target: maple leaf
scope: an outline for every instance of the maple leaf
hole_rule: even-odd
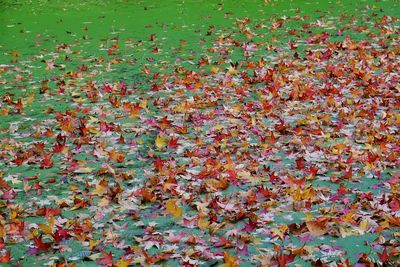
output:
[[[104,180],[102,180],[97,184],[96,185],[96,186],[92,193],[95,195],[101,196],[106,193],[107,193],[108,185],[108,181],[107,181],[103,179]]]
[[[101,240],[95,240],[91,239],[89,240],[89,244],[88,246],[90,250],[92,250],[96,248],[101,242]]]
[[[25,158],[23,157],[19,157],[18,155],[18,157],[12,160],[12,162],[16,164],[17,166],[21,166],[25,160]]]
[[[155,144],[158,149],[160,150],[166,146],[167,144],[167,139],[165,135],[163,134],[158,134],[155,140]]]
[[[269,174],[270,182],[273,183],[278,179],[276,178],[280,178],[276,175],[274,174],[276,173],[271,173]]]
[[[50,208],[45,207],[37,209],[36,214],[39,215],[43,215],[47,218],[49,218],[53,216],[59,215],[61,212],[60,208]]]
[[[168,148],[172,149],[176,149],[179,145],[178,142],[178,138],[171,138],[168,143]]]
[[[101,121],[99,125],[100,131],[103,132],[107,132],[111,130],[111,126],[106,122],[105,121]]]
[[[326,225],[329,219],[327,218],[319,218],[319,219],[312,221],[307,221],[306,224],[307,227],[310,232],[313,236],[320,236],[325,234],[326,232],[327,234],[328,229]]]
[[[56,233],[52,234],[52,236],[56,243],[60,243],[63,239],[66,239],[70,237],[70,235],[69,235],[67,230],[65,229],[60,228],[62,227],[57,227]]]
[[[400,210],[400,199],[395,199],[391,200],[388,204],[389,208],[394,212],[396,212]]]
[[[127,154],[123,151],[118,151],[113,149],[112,151],[108,152],[108,154],[111,160],[115,161],[116,162],[120,163],[124,162],[126,155]]]
[[[227,189],[229,186],[228,180],[226,179],[216,179],[210,178],[212,179],[207,179],[205,183],[210,190],[211,191],[218,191]]]
[[[156,201],[156,197],[153,191],[151,191],[147,188],[142,188],[139,192],[144,202],[154,202]]]
[[[165,161],[163,160],[159,157],[158,156],[154,162],[154,165],[157,171],[162,171],[160,170],[164,167]]]
[[[11,252],[12,251],[8,250],[7,251],[4,255],[0,255],[0,263],[9,263],[11,259]]]
[[[350,167],[341,178],[344,179],[349,179],[351,180],[352,178],[353,168],[351,165]]]
[[[6,247],[6,243],[4,242],[4,238],[1,237],[0,240],[0,250],[4,249]]]
[[[53,231],[54,223],[54,217],[50,217],[49,220],[48,224],[39,224],[40,228],[44,234],[47,234],[52,235]]]
[[[166,238],[169,242],[174,243],[179,243],[181,240],[185,235],[185,233],[184,232],[180,232],[178,235],[174,235],[173,232],[170,232],[168,237]]]
[[[233,256],[230,255],[228,251],[224,251],[224,264],[220,265],[220,267],[237,267],[240,265],[237,262],[237,258]]]
[[[41,162],[40,168],[43,169],[48,169],[52,167],[53,166],[53,162],[51,158],[52,158],[53,155],[51,154],[45,154]]]
[[[258,193],[262,194],[265,198],[269,199],[273,199],[276,198],[277,195],[269,190],[267,187],[261,186],[259,187],[258,188]]]
[[[380,260],[384,263],[386,263],[389,259],[390,257],[388,253],[387,252],[387,248],[385,247],[382,253],[377,253],[378,256]]]
[[[49,242],[45,243],[42,241],[42,235],[41,235],[38,237],[35,236],[33,237],[34,243],[37,249],[42,251],[46,251],[52,246],[53,242]]]
[[[1,199],[8,200],[16,199],[14,198],[17,196],[17,192],[12,189],[10,190],[4,190]]]
[[[110,253],[102,252],[103,256],[104,257],[96,261],[96,265],[97,264],[105,266],[109,266],[113,265],[113,257],[111,251]]]
[[[63,119],[60,123],[60,129],[66,132],[74,132],[72,131],[76,128],[75,127],[71,118],[67,118]]]
[[[205,230],[203,229],[207,229],[210,224],[210,223],[207,219],[199,218],[198,222],[197,220],[197,225],[200,229]]]
[[[122,258],[119,259],[115,264],[116,267],[128,267],[130,265],[131,261],[132,260],[126,259],[122,257]]]
[[[286,267],[289,263],[293,262],[296,256],[297,255],[295,255],[291,253],[288,255],[281,252],[277,255],[277,259],[279,267]]]
[[[286,180],[285,178],[285,182],[289,184],[290,185],[295,185],[301,187],[304,185],[305,181],[305,177],[301,178],[302,179],[297,179],[291,176],[289,176]]]
[[[170,256],[166,253],[162,253],[164,254],[158,254],[150,256],[145,256],[146,258],[146,262],[153,265],[159,262],[167,260],[169,257]]]
[[[179,218],[182,216],[183,212],[182,208],[180,208],[177,204],[177,200],[172,199],[168,199],[170,200],[167,200],[165,205],[167,212],[171,214],[174,218],[178,219]]]
[[[117,143],[120,144],[125,144],[126,143],[124,138],[122,134],[121,134],[119,138]]]
[[[298,170],[300,170],[304,169],[306,161],[305,162],[304,158],[300,158],[302,157],[298,158],[295,160],[296,164]]]

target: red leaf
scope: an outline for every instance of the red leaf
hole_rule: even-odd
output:
[[[17,191],[16,193],[15,191],[11,189],[12,190],[7,190],[3,192],[3,194],[1,198],[5,200],[10,200],[14,199],[17,195]]]
[[[0,250],[4,249],[6,245],[6,243],[5,243],[3,238],[0,238]]]
[[[341,178],[344,179],[352,179],[353,167],[351,166],[345,173]]]
[[[103,252],[101,253],[105,256],[97,261],[96,260],[96,264],[110,266],[113,264],[113,257],[111,252],[109,253]]]
[[[279,177],[274,174],[276,173],[272,173],[270,174],[269,175],[271,184],[272,183]]]
[[[388,205],[393,212],[397,212],[400,208],[400,200],[398,199],[393,199]]]
[[[36,237],[34,236],[33,238],[35,246],[40,250],[45,251],[47,251],[49,248],[53,243],[54,242],[50,242],[46,243],[42,242],[42,235],[38,236],[40,237]]]
[[[52,236],[54,239],[56,243],[60,243],[63,239],[68,239],[70,236],[67,230],[65,229],[60,228],[62,227],[57,227],[57,231],[53,234],[52,235]]]
[[[54,216],[59,215],[61,212],[59,208],[51,208],[43,207],[45,208],[41,208],[36,211],[37,215],[43,215],[47,218]]]
[[[52,155],[51,154],[49,155],[44,155],[44,157],[41,163],[40,168],[43,169],[47,169],[52,167],[53,165],[53,163],[51,159]]]
[[[389,254],[388,256],[387,251],[386,247],[385,247],[382,253],[378,253],[377,252],[378,256],[383,263],[387,262],[389,258]]]
[[[164,162],[160,157],[157,157],[154,163],[154,165],[157,171],[159,171],[163,168],[164,164],[165,160]]]
[[[272,198],[276,197],[276,194],[271,192],[267,187],[261,186],[258,189],[258,193],[261,193],[265,198],[270,199],[274,199]]]
[[[171,138],[168,143],[168,148],[175,149],[179,146],[178,142],[178,138]]]
[[[124,138],[122,134],[121,134],[118,140],[118,144],[125,144],[126,143]]]
[[[15,159],[11,161],[17,165],[17,166],[21,166],[25,159],[22,157],[18,157]]]
[[[0,258],[0,263],[9,263],[10,261],[10,257],[11,259],[10,254],[10,250],[7,250],[6,254],[5,255],[1,255]]]
[[[304,169],[305,165],[305,161],[304,158],[300,157],[295,160],[296,162],[297,169],[300,170]]]

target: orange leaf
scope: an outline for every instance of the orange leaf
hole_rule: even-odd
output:
[[[116,161],[114,162],[122,163],[125,159],[126,155],[125,152],[121,151],[118,151],[113,149],[113,150],[108,153],[111,160]]]
[[[227,179],[223,179],[219,180],[211,178],[212,179],[207,179],[206,182],[207,187],[213,191],[225,190],[226,189],[229,187],[229,183],[228,183]]]
[[[101,180],[96,186],[94,191],[93,189],[93,194],[100,196],[101,196],[107,192],[108,186],[108,182],[105,180]]]
[[[6,254],[5,255],[1,255],[0,258],[0,263],[9,263],[10,261],[10,257],[11,259],[10,254],[10,250],[7,250]]]
[[[320,236],[325,234],[326,232],[327,234],[328,229],[326,226],[326,224],[328,219],[324,218],[324,219],[321,220],[321,219],[306,222],[306,225],[308,229],[313,236]]]
[[[233,256],[230,256],[228,251],[224,251],[224,261],[225,263],[220,266],[223,267],[237,267],[240,265],[237,262],[237,258]]]

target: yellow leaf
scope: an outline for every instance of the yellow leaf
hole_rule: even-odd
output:
[[[232,109],[235,113],[239,113],[242,109],[242,106],[240,105],[234,105],[232,108]]]
[[[233,256],[230,256],[228,251],[224,251],[224,261],[225,263],[219,266],[222,267],[237,267],[239,266],[237,262],[237,258]]]
[[[20,53],[18,49],[11,51],[10,54],[15,57],[19,57],[20,55]]]
[[[284,236],[284,234],[281,230],[277,228],[273,228],[272,231],[274,235],[279,237],[279,238],[283,240]]]
[[[157,136],[155,142],[156,147],[159,149],[160,149],[164,148],[167,144],[167,139],[165,135],[160,134],[158,135]]]
[[[226,179],[217,179],[209,178],[211,179],[207,179],[206,182],[207,187],[212,191],[219,191],[227,189],[229,186],[228,180]]]
[[[347,229],[343,227],[339,227],[339,231],[341,235],[342,239],[343,238],[350,236],[358,235],[360,234],[353,229]]]
[[[39,230],[40,229],[36,228],[34,229],[33,230],[31,234],[33,235],[31,236],[38,236]]]
[[[369,170],[373,169],[374,166],[373,163],[366,162],[365,166],[364,167],[365,170]]]
[[[214,130],[220,130],[224,128],[224,126],[220,124],[216,124],[214,127]]]
[[[108,184],[109,183],[105,180],[101,180],[96,186],[92,193],[95,195],[101,196],[107,192]]]
[[[139,107],[143,108],[144,110],[147,106],[147,99],[143,99],[139,104]]]
[[[95,248],[99,243],[100,245],[101,240],[96,240],[98,241],[91,239],[89,241],[89,249],[91,250]]]
[[[43,233],[51,235],[53,232],[54,221],[54,217],[50,217],[49,220],[48,224],[40,224],[40,227],[43,232]]]
[[[93,254],[87,257],[90,259],[93,261],[94,261],[100,258],[102,255],[101,253],[97,253]]]
[[[260,238],[254,238],[252,243],[255,245],[260,245],[262,243],[262,239]]]
[[[116,266],[119,267],[128,267],[131,261],[124,258],[119,259],[116,263]]]
[[[28,104],[32,103],[33,102],[36,95],[37,94],[31,93],[26,102]]]
[[[381,222],[380,221],[379,225],[384,228],[389,228],[390,226],[389,221],[386,220]]]
[[[303,219],[306,221],[310,221],[314,219],[314,217],[312,213],[311,212],[307,212],[309,213],[306,213],[306,217]]]
[[[396,115],[396,123],[400,123],[400,114],[396,114],[395,117]]]
[[[364,230],[362,231],[367,231],[367,230],[369,226],[369,222],[365,219],[361,221],[360,224],[360,229]]]
[[[229,68],[228,66],[227,72],[228,74],[234,76],[232,75],[237,75],[238,73],[237,69],[233,68],[235,67],[230,66]]]
[[[88,127],[87,128],[89,132],[89,133],[94,134],[100,133],[99,132],[99,130],[97,128],[90,126]]]
[[[5,238],[6,234],[7,234],[6,229],[2,226],[0,226],[0,238]]]
[[[180,218],[182,216],[183,212],[183,210],[177,205],[177,201],[172,199],[166,201],[166,208],[167,212],[171,214],[175,218]]]
[[[116,162],[121,163],[125,160],[126,154],[125,152],[121,150],[122,151],[118,151],[113,149],[112,151],[108,152],[110,159],[111,159]]]
[[[11,219],[12,220],[17,218],[18,214],[16,210],[12,210],[10,215]]]
[[[217,74],[219,72],[219,68],[214,66],[211,67],[211,72],[215,74]]]
[[[79,167],[76,171],[75,169],[75,173],[89,173],[93,171],[93,168],[87,167]]]
[[[197,222],[198,227],[203,230],[204,229],[205,229],[209,226],[210,222],[206,219],[199,219]]]
[[[238,178],[241,179],[250,181],[252,184],[256,184],[261,182],[263,178],[252,175],[249,171],[244,170],[239,172],[238,173]]]
[[[106,197],[104,197],[98,202],[98,206],[101,207],[105,207],[109,205],[110,203],[110,199]]]

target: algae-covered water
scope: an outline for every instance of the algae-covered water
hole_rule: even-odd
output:
[[[0,265],[98,266],[365,266],[376,265],[395,266],[399,259],[399,95],[399,1],[255,1],[91,1],[0,1]]]

